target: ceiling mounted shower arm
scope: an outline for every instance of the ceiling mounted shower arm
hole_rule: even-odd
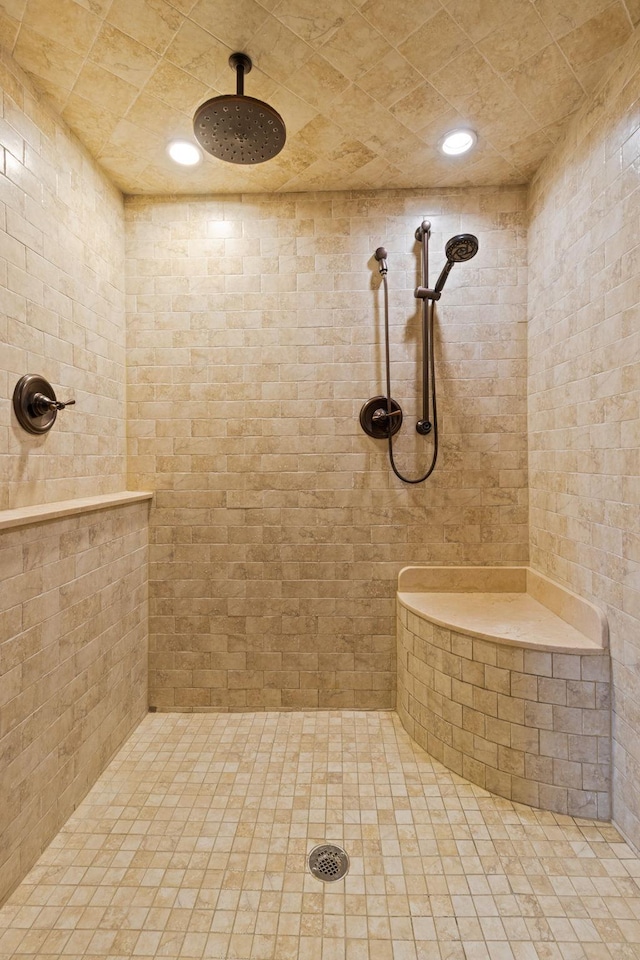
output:
[[[229,61],[230,65],[236,70],[236,96],[244,96],[244,76],[251,71],[252,65],[252,61],[246,54],[240,53],[235,53],[230,56]]]

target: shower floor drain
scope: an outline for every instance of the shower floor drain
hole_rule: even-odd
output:
[[[322,844],[314,848],[309,855],[309,868],[313,876],[322,881],[329,882],[340,880],[347,874],[349,867],[349,857],[345,850],[338,846],[330,844]]]

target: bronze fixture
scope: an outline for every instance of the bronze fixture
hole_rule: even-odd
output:
[[[362,429],[371,437],[375,439],[383,439],[389,436],[389,430],[393,436],[401,427],[403,416],[400,406],[393,398],[390,402],[391,412],[387,412],[387,397],[382,395],[371,398],[365,402],[361,408],[359,418]]]
[[[252,61],[246,54],[237,52],[231,55],[228,62],[237,75],[237,94],[222,95],[208,100],[197,109],[193,120],[195,137],[206,152],[219,159],[238,164],[256,164],[272,159],[283,149],[286,138],[285,125],[279,113],[263,101],[244,95],[244,75],[252,69]]]
[[[13,395],[13,406],[18,422],[28,432],[34,434],[43,434],[49,431],[55,422],[58,411],[76,403],[73,399],[62,402],[58,401],[52,386],[42,375],[28,374],[20,378],[16,385]]]
[[[395,475],[402,481],[409,484],[423,483],[434,470],[438,454],[438,429],[436,397],[434,347],[433,336],[435,302],[439,300],[448,276],[455,263],[469,260],[478,253],[479,245],[477,237],[470,233],[459,234],[451,238],[445,246],[446,262],[433,289],[428,286],[429,265],[428,248],[431,232],[431,222],[425,218],[415,232],[415,239],[420,244],[422,284],[414,289],[414,297],[422,302],[422,417],[416,422],[416,431],[423,436],[431,434],[433,439],[431,461],[423,475],[415,479],[404,476],[397,467],[394,459],[392,438],[400,428],[402,421],[402,411],[399,405],[391,396],[391,381],[387,250],[381,246],[376,249],[374,255],[382,280],[384,299],[384,322],[386,395],[376,396],[365,402],[360,412],[360,425],[367,434],[376,439],[387,439],[390,465]]]

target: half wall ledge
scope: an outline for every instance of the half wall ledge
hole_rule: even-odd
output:
[[[120,492],[39,504],[28,506],[23,506],[0,511],[0,530],[6,530],[70,516],[92,512],[153,499],[154,494],[150,491],[120,491]]]
[[[602,819],[610,819],[610,665],[607,622],[603,613],[594,605],[528,567],[405,567],[399,574],[397,601],[398,686],[397,711],[406,730],[421,746],[453,772],[502,797],[561,814]]]

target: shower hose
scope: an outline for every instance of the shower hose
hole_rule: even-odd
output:
[[[428,311],[426,323],[424,329],[427,341],[426,346],[426,355],[423,362],[429,364],[431,395],[433,446],[432,460],[429,467],[424,475],[416,479],[407,478],[398,469],[395,463],[393,449],[392,431],[389,425],[388,436],[388,447],[390,464],[395,475],[404,482],[410,484],[417,484],[425,481],[431,474],[435,468],[438,452],[438,433],[434,355],[433,344],[433,322],[434,304],[432,300],[423,300],[423,309]],[[385,353],[387,418],[390,425],[392,409],[391,399],[390,348],[388,287],[387,276],[383,273],[384,302]]]

